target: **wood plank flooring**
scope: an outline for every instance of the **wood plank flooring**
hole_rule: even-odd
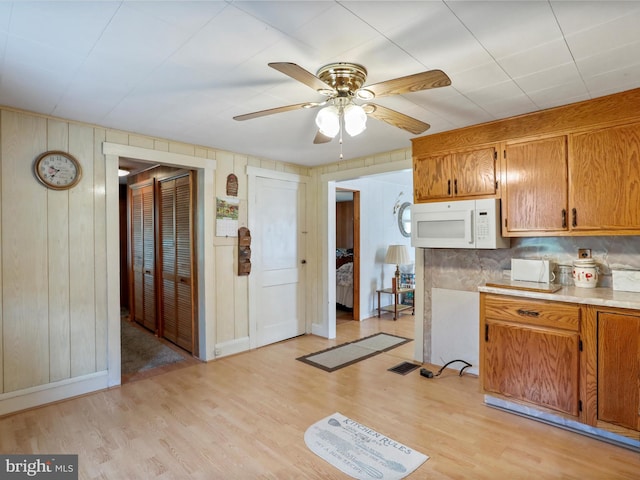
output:
[[[413,342],[329,374],[294,358],[381,331],[413,338],[413,316],[401,316],[397,322],[383,316],[359,322],[340,323],[335,341],[308,335],[204,364],[191,365],[105,391],[0,418],[0,452],[5,453],[71,453],[79,455],[79,478],[84,479],[324,479],[349,478],[308,450],[303,439],[304,431],[314,422],[337,411],[431,457],[409,479],[638,479],[640,470],[640,456],[636,452],[484,406],[477,378],[452,370],[435,379],[422,378],[417,369],[404,377],[386,370],[412,357]]]

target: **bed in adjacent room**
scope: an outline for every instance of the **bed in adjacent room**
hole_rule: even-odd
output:
[[[353,249],[336,248],[336,307],[341,309],[350,310],[353,308]]]

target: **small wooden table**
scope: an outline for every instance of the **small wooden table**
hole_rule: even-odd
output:
[[[377,306],[378,318],[380,318],[382,310],[395,313],[393,319],[397,320],[398,314],[409,309],[412,309],[412,316],[414,313],[414,295],[411,295],[411,305],[402,304],[398,303],[400,294],[415,293],[413,288],[401,288],[394,290],[390,288],[376,290],[378,303]],[[393,304],[385,306],[381,306],[381,293],[394,295],[394,300]]]

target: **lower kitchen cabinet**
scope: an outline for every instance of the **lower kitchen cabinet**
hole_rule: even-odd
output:
[[[578,383],[579,367],[579,335],[574,332],[555,331],[551,329],[543,329],[520,325],[512,325],[489,320],[486,325],[485,356],[485,365],[490,366],[484,379],[484,390],[498,393],[575,416],[579,414],[578,404],[579,398]]]
[[[575,297],[579,304],[480,291],[480,374],[482,390],[488,396],[529,407],[574,421],[636,441],[640,441],[640,310],[595,305],[581,303],[584,297]]]
[[[580,415],[580,332],[580,314],[578,305],[481,294],[481,361],[482,383],[484,391],[527,402],[576,417]]]
[[[588,351],[590,369],[595,373],[594,383],[598,386],[590,390],[592,397],[588,403],[591,424],[610,430],[618,431],[623,434],[640,432],[640,312],[636,310],[628,310],[599,307],[589,307],[589,312],[587,326],[589,339],[596,345]]]

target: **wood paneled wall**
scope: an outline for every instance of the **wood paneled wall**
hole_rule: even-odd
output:
[[[107,300],[106,161],[101,149],[104,142],[216,160],[215,189],[217,195],[226,195],[226,175],[234,172],[239,180],[239,197],[241,201],[241,223],[246,224],[246,165],[307,175],[307,168],[79,123],[0,107],[0,336],[0,412],[15,411],[19,396],[67,385],[81,378],[94,379],[96,374],[107,371]],[[236,277],[236,238],[215,237],[216,311],[207,313],[206,321],[214,326],[216,344],[247,338],[249,334],[247,306],[248,291],[246,277]],[[68,151],[81,162],[83,173],[82,181],[69,191],[50,191],[37,182],[32,172],[33,161],[40,153],[52,149]],[[53,394],[45,398],[57,399],[62,397]],[[35,398],[29,405],[37,405],[39,400]],[[68,389],[78,395],[84,391]]]
[[[411,154],[409,148],[314,168],[310,168],[69,121],[0,107],[0,336],[0,413],[25,408],[24,398],[34,392],[57,391],[58,387],[72,384],[79,379],[89,379],[85,390],[68,388],[69,395],[76,395],[105,385],[97,376],[108,371],[107,306],[107,249],[106,159],[102,152],[103,142],[215,160],[215,191],[217,196],[226,196],[226,176],[233,172],[239,179],[240,226],[247,226],[247,166],[257,167],[312,177],[307,189],[309,286],[306,296],[310,323],[322,322],[323,304],[316,292],[324,288],[319,260],[322,249],[321,220],[326,213],[321,208],[321,175],[338,170],[379,170],[380,166],[406,160]],[[207,332],[213,333],[216,355],[232,353],[246,347],[249,334],[247,277],[237,277],[237,239],[229,237],[214,237],[215,312],[206,312]],[[83,177],[79,185],[68,191],[49,191],[34,179],[32,163],[39,154],[50,149],[65,150],[76,156],[82,165]],[[29,399],[28,407],[63,398],[67,393],[52,395]]]
[[[10,392],[87,374],[106,368],[106,282],[96,278],[96,273],[106,269],[104,224],[104,162],[101,155],[96,156],[105,137],[105,130],[16,112],[3,110],[1,114],[0,135],[0,148],[2,176],[0,191],[1,205],[2,330],[4,350],[1,355],[3,392]],[[73,189],[60,191],[49,190],[37,182],[32,172],[34,158],[46,150],[65,150],[75,156],[82,165],[83,180]]]

